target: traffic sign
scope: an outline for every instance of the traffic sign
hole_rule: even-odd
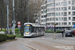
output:
[[[20,20],[19,22],[18,20],[17,24],[21,24]]]
[[[18,25],[18,28],[22,27],[20,26],[22,25]]]

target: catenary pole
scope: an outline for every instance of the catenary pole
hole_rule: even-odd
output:
[[[28,23],[29,21],[29,3],[28,5],[29,1],[30,0],[27,0],[27,13]]]
[[[9,30],[9,5],[7,5],[7,34]]]

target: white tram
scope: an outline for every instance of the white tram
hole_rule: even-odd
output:
[[[44,26],[38,25],[31,23],[24,23],[24,37],[33,37],[40,36],[44,36],[45,32],[44,30]]]

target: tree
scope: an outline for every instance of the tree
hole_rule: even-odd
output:
[[[6,0],[0,0],[0,28],[3,27],[1,28],[6,28],[7,22],[6,23],[7,19],[7,3],[9,6],[9,23],[12,23],[13,17],[13,0],[7,0],[10,2],[6,3]],[[17,22],[20,21],[21,21],[21,27],[23,31],[23,25],[26,21],[27,23],[27,0],[15,0],[15,16],[16,24],[17,26]],[[40,1],[42,0],[29,0],[29,15],[30,19],[29,17],[30,22],[32,22],[33,23],[34,21],[33,16],[34,18],[34,13],[38,13],[38,12],[40,9],[41,2]]]

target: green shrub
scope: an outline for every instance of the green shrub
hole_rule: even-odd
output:
[[[61,33],[62,31],[61,30],[57,30],[56,33]]]
[[[2,30],[2,31],[6,32],[6,29]]]
[[[9,35],[8,33],[7,38],[8,39],[10,40],[15,39],[15,35]]]
[[[0,34],[0,42],[8,40],[7,39],[7,35],[5,34]]]
[[[15,31],[19,31],[18,27],[17,29],[16,27]]]
[[[54,31],[45,31],[45,33],[54,33]]]
[[[17,27],[15,30],[15,33],[19,33],[19,29]]]

